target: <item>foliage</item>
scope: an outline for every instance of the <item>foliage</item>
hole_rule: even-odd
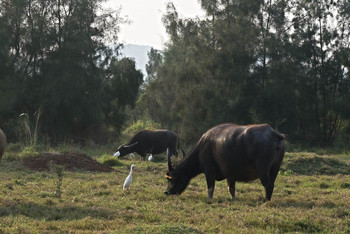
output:
[[[18,157],[21,159],[25,157],[33,157],[37,155],[38,153],[38,152],[34,146],[30,146],[26,147],[23,149],[18,153]]]
[[[20,125],[22,130],[20,134],[25,139],[21,141],[29,146],[31,146],[35,147],[37,144],[38,136],[39,124],[39,120],[42,113],[42,109],[40,108],[34,113],[35,117],[35,123],[32,123],[28,114],[24,113],[20,114],[19,119]]]
[[[146,71],[147,73],[146,82],[149,83],[157,78],[157,69],[161,66],[163,59],[163,55],[162,57],[161,51],[151,48],[152,49],[148,52],[148,56],[149,60],[147,64],[146,65]]]
[[[138,120],[132,124],[124,130],[122,135],[127,139],[131,139],[133,135],[142,130],[147,129],[152,130],[161,128],[160,127],[160,125],[150,120]]]
[[[61,199],[62,195],[62,186],[64,171],[64,167],[62,166],[56,165],[51,166],[53,167],[53,171],[55,171],[57,175],[57,181],[55,183],[56,186],[55,195],[58,199]]]
[[[136,101],[139,88],[143,82],[143,76],[141,71],[135,69],[135,61],[129,58],[122,58],[121,60],[113,59],[112,60],[107,73],[109,84],[105,89],[104,94],[105,92],[107,105],[105,105],[106,121],[108,125],[113,127],[118,131],[122,128],[123,124],[126,119],[126,112],[124,112],[126,106],[134,107]]]
[[[98,161],[102,163],[103,164],[107,165],[111,167],[116,166],[124,166],[124,163],[123,163],[116,158],[109,154],[105,154],[101,155],[98,159]]]
[[[27,144],[37,144],[38,139],[52,143],[105,143],[119,135],[125,127],[146,119],[160,127],[173,130],[189,144],[196,141],[209,128],[222,122],[235,122],[241,124],[259,123],[264,122],[288,135],[290,141],[313,145],[346,145],[349,138],[350,104],[350,48],[350,1],[316,0],[285,1],[279,0],[250,1],[246,0],[228,1],[204,0],[198,1],[207,14],[202,18],[182,18],[172,3],[168,3],[163,21],[170,39],[163,52],[153,49],[148,53],[150,60],[146,67],[147,75],[144,82],[142,73],[135,68],[135,60],[117,57],[122,45],[117,43],[120,24],[125,22],[118,12],[103,8],[103,0],[61,1],[43,1],[39,0],[23,1],[1,0],[0,5],[0,117],[1,127],[12,142],[26,137]],[[33,120],[23,131],[18,122],[18,116],[23,113],[32,118],[39,109],[41,114],[35,128]]]
[[[22,112],[32,117],[37,110],[41,109],[40,126],[38,130],[43,138],[48,138],[51,142],[58,143],[70,139],[76,142],[84,142],[91,139],[97,142],[104,141],[111,127],[118,134],[124,121],[124,110],[126,105],[133,106],[138,93],[138,89],[142,82],[142,75],[140,71],[136,70],[134,62],[128,59],[117,59],[118,51],[122,46],[107,46],[111,43],[115,44],[118,38],[119,26],[123,21],[118,12],[103,8],[101,0],[65,1],[43,1],[39,0],[27,1],[21,1],[1,0],[0,5],[0,62],[0,122],[9,139],[19,139],[17,118]],[[38,135],[37,131],[34,137]]]
[[[243,0],[235,1],[223,1],[201,0],[200,4],[207,14],[203,19],[182,19],[173,4],[169,3],[163,20],[170,38],[166,48],[161,54],[156,51],[151,52],[149,65],[151,78],[144,91],[141,104],[146,107],[151,118],[163,126],[173,129],[188,141],[196,141],[205,130],[216,124],[224,122],[236,122],[242,124],[265,122],[283,132],[288,133],[290,140],[326,145],[332,144],[348,119],[350,94],[349,83],[349,52],[350,39],[349,22],[350,15],[348,1],[296,1],[268,0],[255,2]]]

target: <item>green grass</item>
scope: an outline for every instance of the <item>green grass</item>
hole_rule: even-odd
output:
[[[237,183],[236,199],[231,200],[225,181],[217,182],[212,203],[207,200],[206,182],[203,174],[193,179],[183,194],[179,196],[167,196],[163,194],[167,186],[165,175],[167,165],[165,161],[153,162],[142,162],[125,157],[112,173],[72,172],[64,172],[61,188],[61,198],[56,197],[57,172],[35,172],[24,168],[19,160],[14,160],[21,149],[16,148],[6,152],[4,159],[0,164],[0,233],[47,233],[58,232],[89,233],[93,232],[102,233],[214,233],[272,233],[287,232],[308,233],[315,232],[350,233],[350,183],[349,166],[347,171],[342,167],[350,161],[342,155],[338,160],[337,155],[332,156],[303,152],[287,153],[280,175],[277,178],[271,202],[264,202],[264,189],[258,180],[250,183]],[[129,191],[122,191],[122,185],[132,163],[136,164],[133,181]],[[99,149],[87,149],[97,160],[108,159],[108,150],[101,148]],[[85,149],[71,147],[71,150],[86,152]],[[326,165],[328,170],[321,170]]]

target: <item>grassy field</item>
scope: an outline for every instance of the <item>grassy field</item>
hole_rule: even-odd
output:
[[[108,173],[86,172],[88,171],[63,172],[61,184],[57,172],[38,172],[25,169],[18,156],[15,146],[10,148],[0,164],[0,233],[45,233],[59,232],[88,233],[93,232],[132,233],[248,233],[293,232],[309,233],[314,232],[350,233],[350,227],[350,157],[346,153],[330,156],[324,153],[288,152],[277,180],[271,202],[264,202],[264,190],[259,181],[237,184],[236,199],[232,200],[227,190],[226,181],[217,182],[213,201],[208,201],[204,174],[194,178],[182,195],[166,197],[163,193],[166,189],[167,183],[165,178],[166,162],[161,160],[157,162],[141,162],[137,159],[133,160],[126,158],[121,160],[114,172]],[[106,158],[110,150],[78,149],[71,147],[68,151],[76,150],[85,152],[97,159]],[[136,164],[133,181],[129,191],[122,191],[122,185],[132,163]],[[61,199],[57,194],[59,189]]]

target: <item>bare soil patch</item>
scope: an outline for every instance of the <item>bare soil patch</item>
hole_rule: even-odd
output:
[[[81,170],[101,172],[110,172],[114,169],[98,162],[89,156],[84,154],[70,153],[43,153],[36,156],[23,159],[24,166],[32,170],[41,171],[50,171],[53,164],[63,166],[66,171],[72,171]]]

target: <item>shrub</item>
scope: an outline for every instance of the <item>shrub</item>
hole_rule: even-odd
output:
[[[145,129],[150,130],[157,129],[161,128],[160,124],[157,123],[150,120],[138,120],[125,129],[122,134],[124,138],[128,138],[129,139],[138,132]]]
[[[33,146],[27,146],[29,147],[25,147],[22,151],[18,153],[19,158],[32,157],[38,154],[38,153],[35,147]]]
[[[111,167],[114,166],[123,166],[125,165],[116,158],[110,155],[104,154],[98,159],[99,162],[103,164]]]

